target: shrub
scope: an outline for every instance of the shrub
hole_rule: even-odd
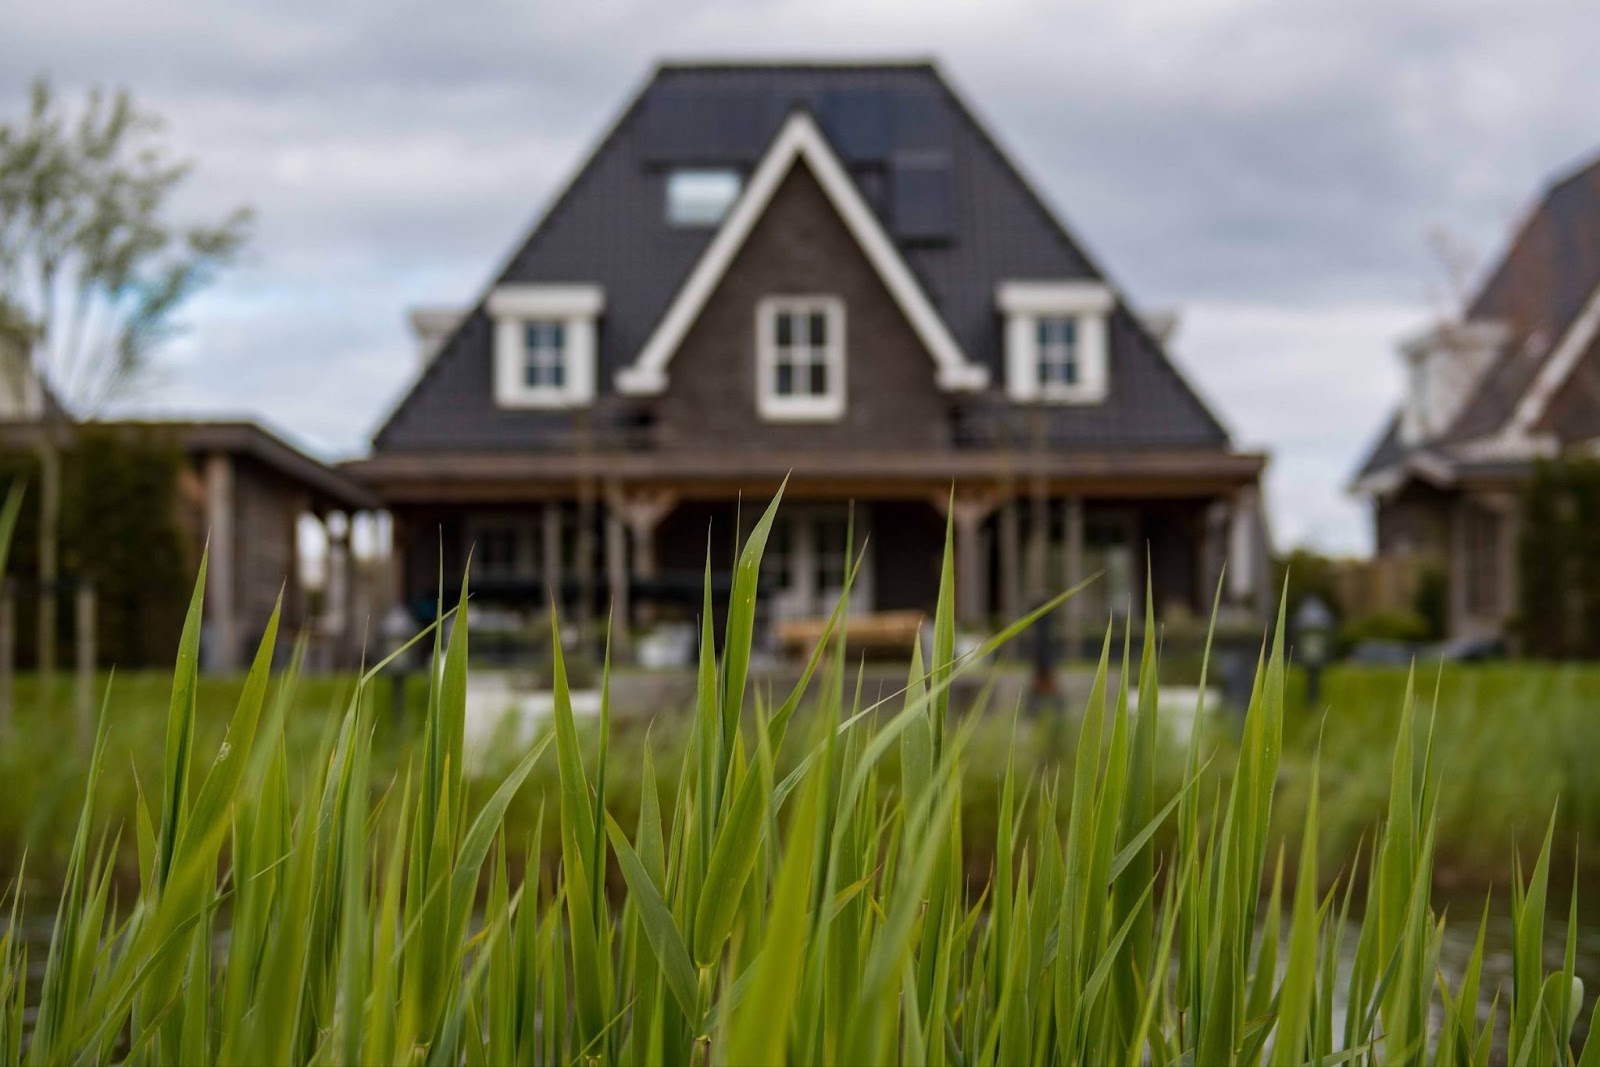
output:
[[[1339,634],[1341,646],[1349,648],[1366,641],[1393,641],[1407,643],[1418,643],[1428,640],[1432,635],[1428,621],[1416,613],[1408,611],[1383,611],[1370,614],[1351,620],[1341,627]]]

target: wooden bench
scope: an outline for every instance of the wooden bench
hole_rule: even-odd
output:
[[[848,622],[847,642],[849,647],[869,652],[909,654],[916,643],[925,617],[923,612],[915,610],[901,610],[850,615]],[[785,653],[805,655],[811,651],[822,637],[827,625],[827,618],[787,619],[778,623],[776,629],[779,645]]]

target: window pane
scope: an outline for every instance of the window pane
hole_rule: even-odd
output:
[[[788,396],[793,394],[794,367],[788,360],[781,360],[777,363],[776,372],[775,392],[780,396]]]
[[[793,317],[788,313],[777,313],[776,318],[776,343],[781,348],[790,347],[793,343]]]
[[[809,315],[810,325],[810,333],[809,340],[811,345],[819,347],[826,345],[826,316],[820,312],[816,312]]]
[[[552,387],[559,388],[564,387],[564,359],[557,358],[550,364],[548,375],[549,383]]]
[[[726,169],[679,169],[668,174],[666,192],[667,197],[666,210],[668,222],[674,225],[713,225],[720,221],[737,198],[741,187],[741,179],[737,171]]]
[[[810,365],[810,377],[809,392],[815,396],[824,396],[828,394],[827,373],[827,368],[825,364],[820,362],[815,362]]]

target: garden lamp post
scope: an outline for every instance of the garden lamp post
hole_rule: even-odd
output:
[[[1332,632],[1335,620],[1330,609],[1320,598],[1313,595],[1303,600],[1293,618],[1293,628],[1299,656],[1307,671],[1308,703],[1314,705],[1319,702],[1321,693],[1321,674],[1330,657]]]

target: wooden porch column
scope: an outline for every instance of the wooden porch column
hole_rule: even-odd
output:
[[[1254,595],[1257,591],[1258,568],[1257,549],[1257,491],[1254,486],[1245,486],[1236,492],[1232,505],[1229,545],[1228,588],[1229,599],[1240,605],[1255,608]]]
[[[207,670],[222,672],[234,671],[238,665],[238,640],[235,607],[234,483],[232,458],[221,452],[207,456],[204,467],[207,524],[209,529],[206,592],[207,612],[212,638],[206,660]]]
[[[1000,609],[1005,622],[1009,624],[1023,613],[1021,599],[1021,564],[1020,527],[1017,500],[1013,497],[1008,499],[1000,507],[998,518],[998,545],[1000,580]]]
[[[1036,485],[1030,499],[1030,516],[1027,555],[1026,593],[1030,609],[1048,596],[1048,566],[1050,501],[1043,488]]]
[[[323,520],[328,539],[328,550],[324,613],[333,653],[331,666],[341,670],[351,661],[351,635],[353,628],[353,587],[350,545],[353,516],[348,513],[329,514]]]
[[[627,655],[629,644],[629,631],[631,623],[630,591],[630,573],[627,560],[627,536],[622,516],[615,505],[607,507],[605,523],[605,560],[608,586],[611,594],[611,646],[614,654],[621,658]]]
[[[957,619],[964,624],[975,624],[982,621],[987,601],[986,567],[980,551],[983,521],[995,510],[998,501],[996,492],[990,490],[956,495],[953,499],[935,497],[935,505],[941,512],[950,511],[954,528]]]
[[[1067,497],[1063,503],[1063,515],[1065,534],[1065,553],[1066,587],[1071,588],[1084,580],[1084,512],[1082,498],[1076,495]],[[1072,596],[1065,602],[1067,661],[1075,660],[1081,655],[1084,621],[1084,602],[1081,596]]]
[[[302,572],[298,532],[300,519],[305,515],[313,513],[313,504],[309,494],[300,491],[296,496],[287,516],[288,560],[288,572],[284,598],[283,618],[292,630],[304,629],[311,621],[305,617],[305,590]]]
[[[632,574],[637,579],[653,579],[659,575],[654,536],[659,522],[676,507],[677,497],[674,493],[662,491],[619,495],[614,503],[627,527],[632,549]]]
[[[542,554],[541,569],[545,580],[547,599],[546,608],[559,608],[562,573],[563,549],[562,541],[563,529],[561,505],[557,500],[545,503],[542,514]]]

